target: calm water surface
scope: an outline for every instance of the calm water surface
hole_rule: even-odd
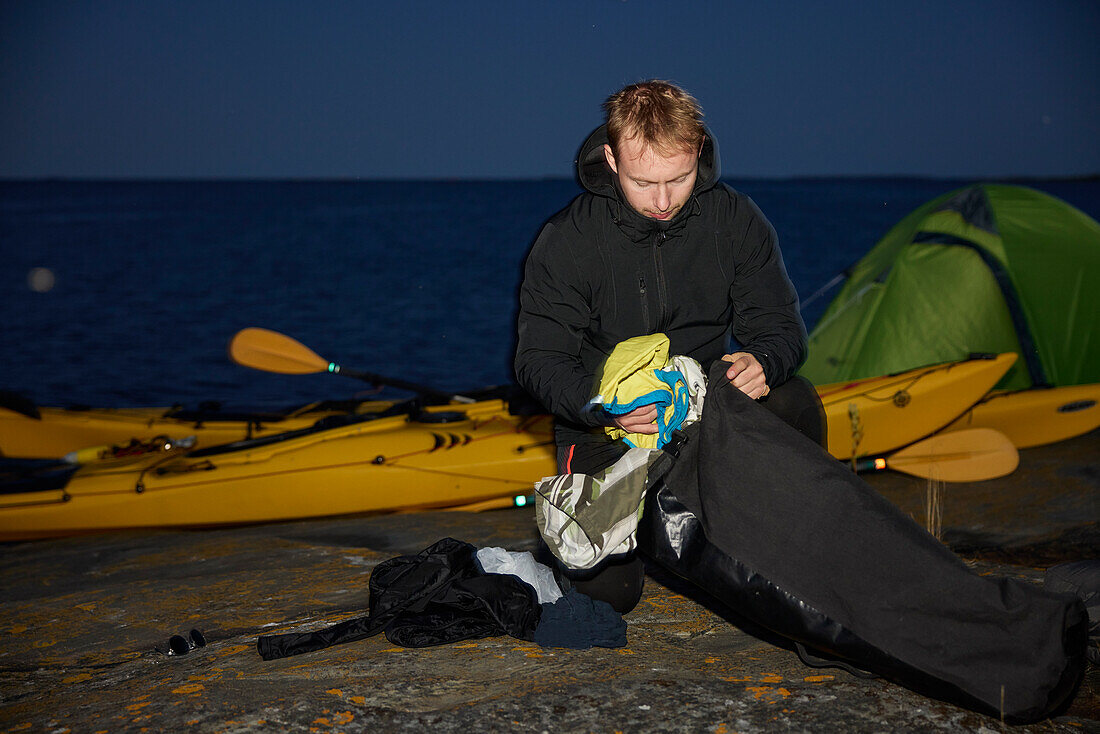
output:
[[[292,335],[325,357],[351,367],[451,389],[510,382],[516,295],[523,259],[542,222],[579,192],[571,180],[511,182],[0,182],[0,324],[0,390],[16,391],[42,405],[137,406],[218,400],[238,405],[283,406],[323,398],[350,397],[368,386],[332,375],[289,376],[260,373],[229,363],[224,351],[230,336],[245,326],[263,326]],[[894,223],[920,203],[969,182],[897,179],[825,179],[784,181],[728,181],[754,198],[777,228],[790,276],[804,299],[870,248]],[[1100,219],[1100,181],[1028,182]],[[812,325],[830,299],[813,302],[803,313]],[[47,268],[54,277],[32,283],[28,277],[35,268]]]

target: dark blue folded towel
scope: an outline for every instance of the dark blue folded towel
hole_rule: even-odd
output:
[[[626,631],[627,626],[621,615],[605,602],[593,599],[571,588],[562,598],[553,603],[541,605],[541,617],[534,634],[534,641],[541,646],[586,649],[594,646],[605,647],[623,647],[627,644]]]

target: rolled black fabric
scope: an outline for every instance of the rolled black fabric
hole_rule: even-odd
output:
[[[532,587],[516,576],[505,574],[486,574],[478,576],[457,579],[432,597],[396,616],[385,628],[385,636],[390,642],[405,647],[425,647],[471,639],[505,635],[532,641],[540,610]]]
[[[1064,563],[1048,568],[1044,575],[1044,588],[1049,591],[1059,593],[1070,593],[1080,599],[1085,606],[1089,621],[1088,625],[1086,657],[1093,665],[1100,665],[1100,558],[1095,558]]]
[[[504,634],[531,641],[540,613],[535,590],[515,576],[482,573],[475,562],[475,548],[470,544],[450,538],[444,538],[418,554],[395,557],[379,564],[370,575],[369,615],[344,621],[318,631],[260,636],[257,641],[258,652],[266,660],[315,651],[334,645],[366,638],[384,630],[391,641],[405,646],[420,647]]]
[[[1022,580],[979,577],[941,544],[821,448],[734,388],[710,390],[699,427],[692,430],[677,462],[648,498],[642,548],[672,571],[694,581],[752,621],[779,634],[933,696],[1025,721],[1043,718],[1067,698],[1082,673],[1086,619],[1082,605],[1070,595],[1052,594]],[[720,378],[712,369],[711,384]]]

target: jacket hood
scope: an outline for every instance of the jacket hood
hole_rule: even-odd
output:
[[[655,230],[675,229],[684,220],[698,211],[697,195],[715,186],[720,178],[720,158],[716,140],[709,130],[704,128],[706,134],[699,160],[699,169],[692,196],[684,207],[671,221],[660,221],[644,217],[627,204],[619,186],[617,178],[606,162],[603,147],[608,141],[606,125],[602,125],[591,133],[582,145],[576,163],[578,180],[584,189],[594,194],[608,199],[616,223],[628,230],[636,241],[645,237]]]

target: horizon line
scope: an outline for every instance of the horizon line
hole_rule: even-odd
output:
[[[575,177],[566,176],[494,177],[370,177],[348,176],[57,176],[50,175],[30,176],[0,176],[0,183],[402,183],[516,183],[577,181]],[[1058,175],[1022,174],[987,176],[908,174],[818,174],[721,176],[719,180],[757,181],[874,180],[948,181],[1000,182],[1005,181],[1085,181],[1100,180],[1100,172]]]

